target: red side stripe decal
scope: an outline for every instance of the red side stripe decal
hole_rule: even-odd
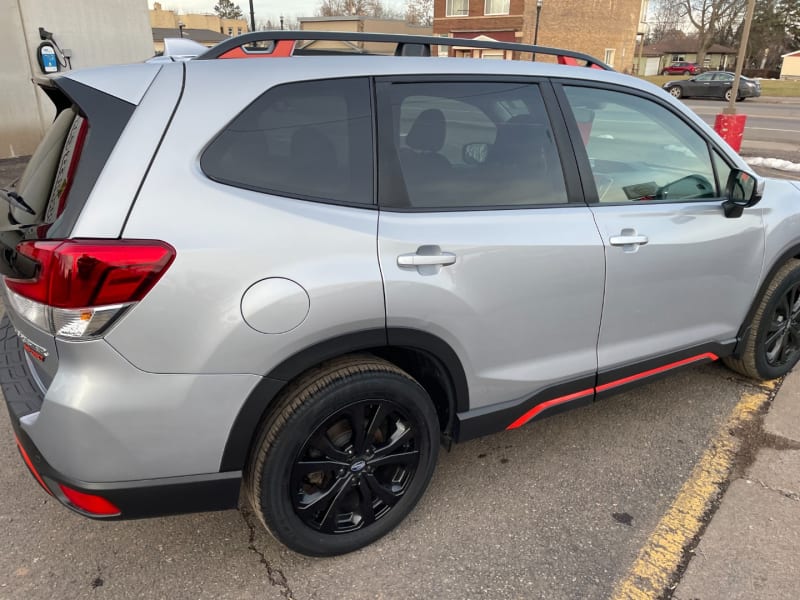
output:
[[[505,428],[509,430],[517,428],[525,424],[546,409],[600,392],[611,389],[673,369],[703,360],[709,360],[714,361],[718,360],[718,355],[708,352],[668,364],[598,386],[543,402],[535,406]]]
[[[604,384],[595,388],[595,392],[600,392],[620,386],[648,377],[673,369],[703,360],[707,360],[716,361],[719,357],[712,353],[706,353],[691,357],[672,363],[624,378]]]
[[[523,425],[529,421],[541,412],[551,407],[594,394],[594,389],[590,388],[585,390],[550,400],[537,405],[520,417],[507,427],[507,430],[514,429]]]

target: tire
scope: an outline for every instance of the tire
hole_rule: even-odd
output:
[[[739,358],[728,357],[723,360],[727,366],[737,372],[757,380],[768,380],[783,376],[793,368],[800,358],[800,260],[790,260],[778,270],[759,301],[758,306],[740,343],[742,348]]]
[[[730,102],[732,93],[732,89],[728,89],[725,93],[724,98],[727,102]]]
[[[330,556],[350,552],[369,544],[386,534],[402,521],[422,496],[431,478],[438,455],[439,426],[433,404],[425,389],[405,372],[388,362],[369,355],[355,355],[331,361],[306,373],[286,390],[261,428],[245,474],[246,493],[255,513],[273,536],[292,550],[310,556]]]
[[[668,92],[674,97],[679,100],[683,95],[682,90],[679,86],[674,86],[670,88],[669,88]]]

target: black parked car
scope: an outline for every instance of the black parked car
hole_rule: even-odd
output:
[[[730,100],[735,73],[720,71],[710,71],[685,80],[670,81],[662,85],[664,89],[677,98],[688,97],[697,97],[716,98]],[[739,85],[739,89],[736,100],[742,100],[749,97],[757,97],[761,95],[761,87],[759,81],[742,76]]]

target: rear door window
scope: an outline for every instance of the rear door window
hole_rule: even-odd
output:
[[[380,202],[384,207],[419,209],[454,209],[516,207],[566,204],[568,200],[559,154],[541,93],[536,83],[476,81],[460,82],[380,83],[378,87]]]
[[[238,115],[207,148],[201,159],[202,170],[213,180],[233,186],[297,198],[353,204],[373,204],[373,172],[372,125],[369,81],[365,78],[302,82],[283,85],[269,90]]]

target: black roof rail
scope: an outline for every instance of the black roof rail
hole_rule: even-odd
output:
[[[524,52],[554,56],[558,57],[561,63],[578,65],[578,61],[585,61],[585,66],[606,70],[613,70],[610,66],[587,54],[556,48],[507,42],[445,37],[374,33],[309,31],[299,30],[272,30],[245,33],[220,42],[194,60],[208,60],[246,56],[271,55],[281,41],[336,41],[386,43],[396,43],[395,56],[430,56],[432,45],[440,46],[494,49]],[[246,49],[242,47],[264,42],[275,42],[270,48],[258,49]]]

